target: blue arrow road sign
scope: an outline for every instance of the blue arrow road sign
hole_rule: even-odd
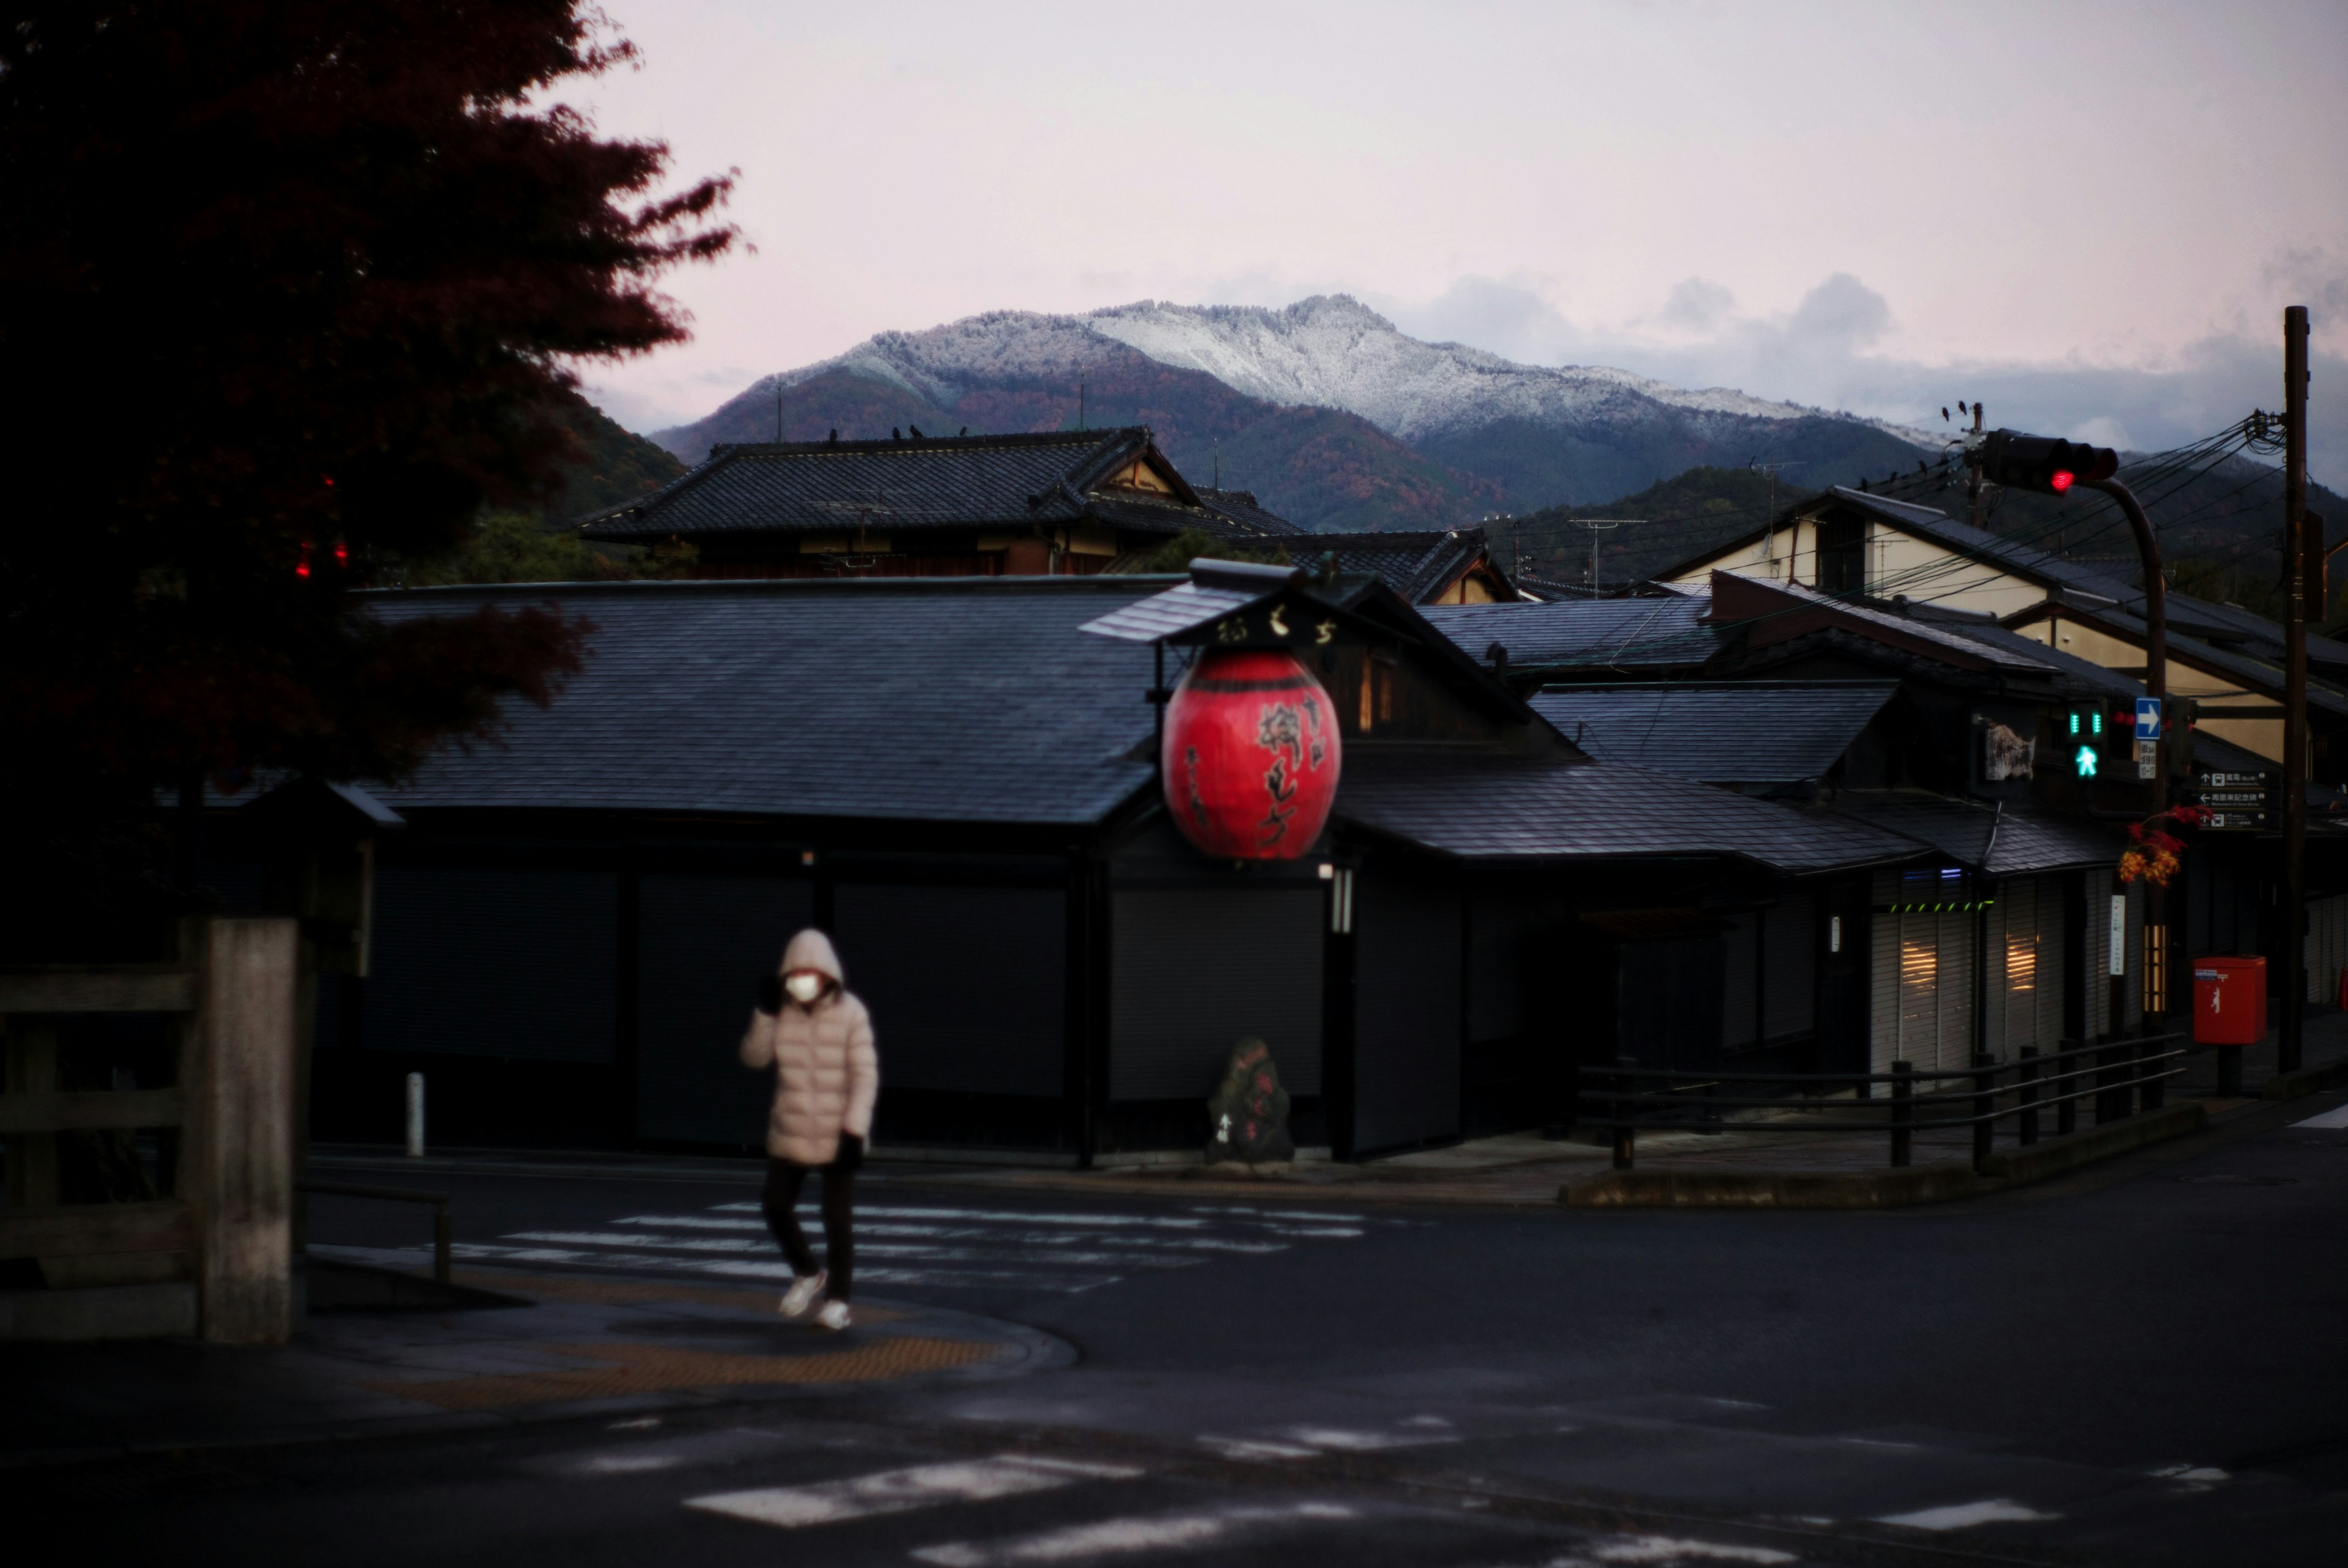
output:
[[[2159,740],[2162,730],[2162,700],[2151,697],[2139,697],[2135,700],[2135,738],[2140,740]]]

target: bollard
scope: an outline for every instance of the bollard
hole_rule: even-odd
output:
[[[1894,1078],[1891,1089],[1891,1165],[1896,1168],[1906,1168],[1911,1163],[1912,1132],[1909,1125],[1912,1118],[1913,1063],[1896,1060],[1890,1066]]]
[[[1995,1058],[1989,1054],[1977,1052],[1972,1055],[1972,1066],[1976,1070],[1973,1081],[1976,1092],[1972,1100],[1972,1163],[1977,1173],[1987,1174],[1993,1152],[1994,1128],[1993,1115],[1996,1084]]]
[[[1628,1170],[1633,1168],[1635,1150],[1635,1128],[1636,1104],[1625,1104],[1624,1096],[1636,1092],[1636,1081],[1622,1073],[1615,1075],[1616,1092],[1612,1103],[1612,1120],[1618,1124],[1614,1127],[1612,1161],[1614,1169]],[[1617,1068],[1628,1069],[1636,1067],[1636,1058],[1628,1056],[1617,1057]]]
[[[2218,1075],[2217,1096],[2223,1099],[2238,1099],[2242,1097],[2242,1049],[2239,1047],[2220,1046],[2216,1048]]]
[[[406,1079],[406,1154],[411,1158],[422,1158],[425,1153],[426,1125],[425,1078],[420,1072],[409,1072]]]
[[[2040,1068],[2040,1050],[2034,1047],[2024,1047],[2020,1050],[2018,1099],[2021,1108],[2017,1120],[2017,1140],[2022,1146],[2030,1146],[2037,1143],[2039,1128],[2037,1106],[2039,1096],[2038,1078]]]

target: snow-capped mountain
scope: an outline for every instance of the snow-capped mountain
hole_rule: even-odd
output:
[[[1243,466],[1223,480],[1264,490],[1268,503],[1326,526],[1415,526],[1622,495],[1699,463],[1743,464],[1758,454],[1802,466],[1801,483],[1828,483],[1906,464],[1940,443],[1921,433],[1720,388],[1689,391],[1613,368],[1526,366],[1466,345],[1416,341],[1353,298],[1320,295],[1281,309],[1138,302],[1074,316],[995,312],[923,331],[883,333],[835,358],[763,379],[706,419],[653,437],[691,461],[716,440],[772,439],[779,419],[787,436],[871,435],[901,421],[984,430],[1055,428],[1080,415],[1092,424],[1150,423],[1187,472],[1236,457]],[[1345,447],[1334,468],[1300,456],[1299,442]],[[1365,496],[1364,485],[1400,487],[1384,500]]]

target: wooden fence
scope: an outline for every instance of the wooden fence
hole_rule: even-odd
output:
[[[75,1339],[197,1334],[220,1343],[283,1344],[291,1333],[297,922],[287,918],[215,918],[183,925],[180,963],[0,968],[0,1042],[6,1071],[0,1091],[0,1135],[6,1139],[6,1206],[0,1209],[0,1263],[16,1277],[0,1292],[0,1338]],[[67,1090],[60,1085],[62,1018],[92,1012],[166,1014],[176,1036],[176,1084],[170,1088]],[[60,1138],[79,1133],[178,1129],[170,1197],[143,1202],[67,1203],[60,1180]]]

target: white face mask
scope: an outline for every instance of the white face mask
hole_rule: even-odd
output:
[[[810,1004],[819,997],[825,989],[825,981],[821,976],[808,971],[799,971],[788,976],[784,981],[784,988],[790,997],[803,1006]]]

